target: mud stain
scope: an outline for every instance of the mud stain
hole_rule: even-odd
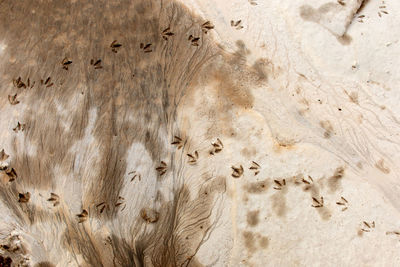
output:
[[[255,194],[259,194],[267,192],[270,183],[268,179],[266,179],[261,181],[250,183],[245,185],[244,188],[248,193]]]
[[[249,211],[247,214],[247,221],[248,225],[253,227],[257,225],[258,225],[259,221],[259,215],[260,211],[258,210],[254,211]]]
[[[322,5],[316,9],[309,5],[304,5],[300,7],[299,12],[300,17],[304,20],[316,23],[320,25],[334,35],[340,44],[348,46],[352,41],[352,37],[347,34],[340,36],[336,34],[330,30],[325,26],[324,27],[324,22],[331,23],[331,18],[335,16],[335,12],[336,13],[341,11],[342,7],[339,3],[329,2],[331,3],[326,3]]]
[[[385,174],[389,174],[390,173],[390,169],[386,166],[383,159],[379,160],[375,165],[375,167],[381,171],[381,172]]]
[[[178,1],[151,1],[147,0],[127,1],[88,1],[62,2],[23,1],[2,1],[0,5],[0,34],[7,45],[0,57],[1,90],[5,96],[17,93],[19,104],[11,105],[8,101],[0,110],[8,108],[28,127],[14,135],[10,142],[9,163],[19,176],[9,183],[2,183],[0,190],[1,200],[24,229],[34,226],[46,238],[57,240],[51,233],[61,233],[59,257],[71,257],[71,261],[78,265],[102,266],[110,263],[108,255],[115,255],[115,264],[125,266],[198,266],[197,252],[215,228],[217,219],[211,219],[211,214],[217,206],[216,201],[225,191],[225,178],[215,177],[186,184],[182,172],[187,166],[177,158],[169,141],[178,133],[185,132],[184,122],[180,120],[185,111],[184,101],[207,87],[217,103],[206,108],[216,111],[209,114],[213,121],[220,120],[220,124],[214,128],[208,124],[208,138],[215,138],[219,134],[233,136],[234,109],[251,109],[255,100],[250,90],[268,80],[264,67],[269,63],[261,59],[253,66],[247,66],[246,56],[249,52],[242,41],[237,43],[237,51],[230,55],[216,44],[211,33],[205,34],[201,28],[207,19],[196,15]],[[148,203],[139,199],[135,202],[120,204],[122,191],[126,188],[128,150],[134,144],[141,144],[151,159],[142,166],[151,178],[158,163],[165,160],[168,164],[168,170],[163,178],[156,181],[154,193],[150,190]],[[46,213],[44,207],[31,204],[38,196],[38,190],[49,193],[62,191],[66,185],[74,186],[74,193],[65,197],[77,207],[69,207],[62,197],[57,207]],[[93,219],[103,226],[106,222],[113,225],[106,241],[92,226]],[[26,188],[33,189],[30,203],[18,204],[18,192],[27,192]],[[115,221],[124,208],[133,219],[127,226]],[[74,210],[87,210],[87,220],[79,224]],[[101,214],[95,206],[100,202],[108,203]],[[159,197],[159,188],[167,188],[165,197]],[[29,86],[19,86],[18,77]],[[46,221],[46,234],[40,227]],[[110,248],[103,253],[104,242]],[[48,258],[50,263],[59,260]],[[83,259],[78,262],[76,255]]]
[[[328,178],[328,186],[331,193],[334,192],[335,192],[339,189],[341,185],[341,181],[344,176],[345,168],[343,167],[338,167],[332,176]]]

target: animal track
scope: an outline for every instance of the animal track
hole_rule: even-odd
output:
[[[241,165],[238,167],[233,166],[231,167],[233,171],[232,176],[232,177],[237,178],[241,177],[243,174],[244,170],[242,165]]]

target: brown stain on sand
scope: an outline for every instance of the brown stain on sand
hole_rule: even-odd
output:
[[[250,256],[259,248],[263,249],[267,249],[269,246],[270,241],[269,238],[258,233],[256,233],[249,231],[243,231],[242,235],[243,235],[244,244]]]
[[[11,210],[15,219],[28,229],[33,222],[39,224],[47,221],[51,233],[65,227],[60,243],[75,262],[75,255],[82,255],[82,265],[103,266],[110,261],[99,248],[104,240],[97,235],[89,222],[94,218],[102,222],[112,220],[119,210],[113,205],[100,216],[90,208],[100,201],[116,203],[124,186],[128,149],[135,143],[142,144],[154,163],[169,155],[170,145],[164,142],[174,135],[179,125],[178,117],[183,99],[210,84],[213,95],[219,98],[217,106],[208,107],[219,111],[214,119],[224,118],[217,132],[232,134],[230,125],[235,117],[231,114],[220,115],[226,111],[252,108],[254,99],[250,89],[267,79],[260,62],[252,68],[246,64],[244,44],[239,42],[237,52],[231,55],[218,47],[211,35],[202,34],[201,27],[205,20],[192,12],[179,2],[171,0],[161,1],[142,0],[134,1],[79,1],[75,2],[5,1],[0,3],[0,34],[8,45],[2,54],[1,75],[1,90],[8,94],[13,89],[11,81],[19,76],[36,82],[35,88],[27,90],[17,89],[23,105],[12,106],[23,122],[30,126],[19,137],[12,140],[11,165],[19,175],[12,187],[1,187],[1,200]],[[171,189],[172,200],[165,201],[154,193],[155,202],[148,206],[159,213],[157,220],[153,219],[148,231],[143,232],[141,226],[149,223],[139,215],[140,207],[137,215],[127,227],[133,230],[134,241],[130,240],[131,236],[118,236],[120,232],[110,233],[110,249],[117,262],[124,266],[163,266],[200,265],[194,256],[216,224],[210,217],[217,195],[225,192],[225,179],[214,178],[197,192],[191,193],[188,185],[176,184]],[[23,210],[16,202],[15,194],[21,187],[49,191],[65,182],[77,184],[82,189],[81,202],[76,204],[89,210],[88,221],[77,224],[76,215],[62,205],[52,212],[54,221],[40,215],[33,205],[26,205]],[[190,33],[200,36],[200,45],[195,47],[187,40]],[[89,63],[94,57],[102,59],[102,69],[95,70]],[[141,42],[152,43],[152,53],[144,53],[139,46]],[[66,55],[73,62],[67,71],[59,64]],[[166,41],[160,35],[168,26],[175,34]],[[122,44],[116,53],[111,51],[110,44],[114,39]],[[179,172],[172,169],[167,173],[179,181],[183,180]],[[50,76],[53,87],[40,84]],[[168,163],[175,161],[173,155]],[[89,163],[94,156],[96,161]],[[176,169],[182,167],[177,163]]]
[[[250,147],[246,147],[242,149],[240,153],[242,154],[240,155],[242,155],[248,159],[249,159],[255,156],[257,152],[256,148]]]
[[[269,238],[264,236],[261,236],[259,239],[259,243],[261,248],[265,249],[268,248],[269,244]]]
[[[198,102],[195,108],[195,112],[204,122],[207,128],[205,136],[211,139],[217,136],[222,136],[235,137],[236,133],[234,125],[237,112],[253,108],[255,98],[252,93],[252,89],[256,88],[266,83],[266,73],[262,72],[263,68],[262,60],[257,64],[256,71],[253,66],[248,66],[246,57],[249,53],[242,40],[236,43],[237,49],[232,55],[215,47],[213,58],[205,62],[190,84],[191,90],[185,96],[185,101],[193,103]],[[201,95],[206,95],[210,100],[198,100]],[[188,124],[191,119],[187,118]]]
[[[341,43],[343,45],[350,45],[352,41],[352,37],[346,33],[347,34],[345,34],[342,36],[338,36],[336,37],[340,44]]]
[[[255,238],[256,240],[254,233],[249,231],[244,231],[243,234],[244,244],[247,249],[250,253],[252,253],[256,251],[256,245]]]
[[[253,194],[261,194],[267,192],[269,187],[269,183],[270,183],[268,179],[266,179],[261,181],[249,183],[244,186],[244,188],[248,193]]]
[[[282,190],[278,190],[270,197],[271,201],[271,206],[274,213],[279,217],[284,217],[286,216],[288,207],[287,206],[286,196],[287,190],[286,185]]]
[[[285,152],[289,152],[296,149],[297,148],[296,143],[294,140],[277,140],[279,141],[275,142],[273,148],[274,152],[279,153]]]
[[[345,172],[345,168],[343,167],[338,167],[332,176],[328,178],[328,185],[330,192],[335,192],[339,189],[341,185],[341,181],[344,176]]]
[[[215,88],[219,98],[229,102],[233,105],[241,108],[248,109],[252,108],[253,102],[254,102],[254,98],[250,91],[241,86],[238,86],[235,80],[231,79],[227,79],[227,77],[232,78],[230,75],[230,69],[228,68],[226,69],[222,69],[216,70],[212,76],[212,81],[216,85],[212,87]]]
[[[389,174],[390,173],[390,169],[385,165],[384,159],[380,159],[380,160],[376,162],[375,167],[381,171],[381,172],[385,174]]]
[[[355,91],[348,93],[346,90],[345,92],[349,98],[350,101],[355,104],[359,104],[358,94],[359,93]]]
[[[43,261],[41,262],[40,262],[36,264],[35,263],[35,267],[53,267],[57,266],[52,263],[47,261]]]
[[[247,214],[247,224],[252,227],[256,226],[257,224],[258,226],[259,220],[259,215],[260,211],[258,210],[254,210],[256,211],[249,211]]]
[[[303,187],[303,191],[309,193],[310,199],[310,206],[315,209],[318,213],[321,219],[325,221],[329,220],[332,216],[331,212],[327,207],[325,202],[323,207],[312,207],[315,204],[312,199],[313,197],[317,199],[318,200],[320,200],[321,194],[321,188],[320,188],[323,184],[323,180],[318,180],[314,179],[312,183],[304,185]]]
[[[326,3],[322,5],[318,8],[313,8],[312,6],[308,5],[302,5],[299,10],[300,17],[304,20],[316,23],[320,25],[331,32],[337,39],[340,44],[345,45],[349,45],[352,41],[352,37],[345,33],[343,36],[339,36],[324,26],[323,25],[322,21],[327,19],[329,20],[331,19],[326,17],[328,16],[332,16],[332,14],[341,9],[341,7],[338,3],[330,2],[331,3]]]
[[[333,132],[333,128],[331,122],[327,120],[323,121],[320,121],[320,126],[325,130],[324,134],[324,138],[329,138],[331,137]]]

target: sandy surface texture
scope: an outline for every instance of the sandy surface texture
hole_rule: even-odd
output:
[[[399,66],[400,5],[398,1],[318,0],[126,0],[22,1],[0,0],[0,236],[0,266],[400,266],[400,260],[400,129],[399,100],[400,70]]]

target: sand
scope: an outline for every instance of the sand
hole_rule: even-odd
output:
[[[400,265],[399,124],[399,18],[400,3],[393,1],[355,1],[227,0],[19,1],[2,0],[0,4],[0,208],[0,265],[31,266],[396,266]]]

